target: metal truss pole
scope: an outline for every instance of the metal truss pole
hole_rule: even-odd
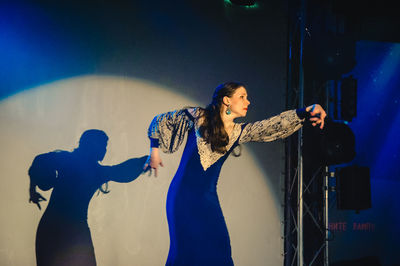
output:
[[[301,128],[298,135],[298,197],[297,201],[298,205],[297,218],[298,222],[297,241],[298,250],[297,259],[297,266],[303,266],[304,262],[303,254],[303,250],[304,244],[303,239],[303,157],[302,153],[303,141],[303,129]],[[304,108],[304,80],[303,57],[303,50],[305,31],[305,15],[306,5],[305,0],[301,0],[300,12],[299,16],[300,44],[299,70],[299,108]]]
[[[303,131],[301,128],[300,131],[298,135],[298,147],[299,145],[298,154],[298,195],[297,204],[298,202],[297,219],[298,228],[297,235],[297,244],[298,248],[297,261],[297,265],[299,266],[303,266],[303,211],[303,166],[302,149],[301,151],[302,143],[302,139]]]
[[[324,190],[324,223],[325,235],[325,239],[324,244],[325,242],[324,262],[324,266],[329,266],[328,246],[329,236],[329,176],[329,167],[327,166],[325,167],[324,180],[324,186],[323,184]]]
[[[323,188],[324,186],[324,219],[325,239],[324,266],[329,266],[329,186],[330,170],[329,166],[325,167],[324,183]],[[331,96],[335,94],[335,92],[337,85],[334,81],[327,81],[326,84],[325,96],[326,98],[325,100],[326,112],[330,117],[334,117],[333,113],[335,104],[332,104],[331,100]]]

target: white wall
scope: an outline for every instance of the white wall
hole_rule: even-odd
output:
[[[146,135],[148,124],[156,114],[189,105],[199,105],[194,99],[189,99],[169,88],[143,80],[113,76],[82,76],[42,85],[16,94],[0,101],[0,158],[0,174],[2,181],[0,188],[0,208],[2,215],[0,222],[0,265],[35,265],[34,244],[36,229],[46,203],[40,212],[34,204],[28,204],[28,194],[29,180],[27,171],[35,155],[57,149],[70,150],[76,147],[80,136],[86,129],[97,128],[106,132],[109,137],[108,151],[102,164],[115,164],[131,157],[141,156],[148,153],[149,145]],[[164,265],[168,253],[169,241],[165,209],[166,194],[170,182],[177,168],[183,147],[174,155],[163,155],[164,167],[157,178],[142,175],[132,183],[124,184],[110,183],[110,194],[94,196],[89,207],[89,224],[92,233],[98,265]],[[262,169],[253,153],[245,148],[240,158],[231,157],[225,163],[218,187],[222,207],[230,233],[233,256],[236,266],[282,265],[281,214],[280,200],[276,196],[275,185],[269,184],[270,177]],[[45,197],[49,199],[50,192],[44,192]],[[277,164],[274,168],[281,168],[283,164]]]

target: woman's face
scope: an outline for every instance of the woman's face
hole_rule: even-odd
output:
[[[247,113],[248,107],[250,104],[250,102],[247,97],[247,92],[245,88],[244,87],[240,87],[238,88],[237,88],[233,95],[230,97],[228,97],[229,106],[231,110],[231,115],[236,118],[237,117],[245,117]]]

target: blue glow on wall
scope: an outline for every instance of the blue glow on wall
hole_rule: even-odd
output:
[[[357,45],[356,59],[358,63],[351,73],[357,80],[357,116],[348,124],[356,135],[356,158],[351,163],[370,167],[371,185],[371,194],[372,208],[361,212],[338,210],[334,208],[330,209],[330,227],[335,238],[330,244],[330,262],[355,259],[370,256],[376,256],[382,265],[400,265],[400,255],[397,251],[399,247],[398,240],[400,236],[400,204],[398,192],[400,188],[400,142],[399,138],[400,128],[400,44],[368,41],[359,41]],[[340,228],[336,225],[344,225]]]
[[[400,44],[368,42],[360,42],[358,45],[359,54],[357,56],[358,65],[354,71],[354,75],[358,78],[358,109],[357,116],[350,125],[357,137],[357,160],[360,163],[367,163],[371,168],[371,178],[381,178],[399,181],[400,172],[396,164],[399,160],[400,141],[395,132],[400,132],[400,107],[399,103],[400,93],[399,87],[400,81],[398,73],[400,64]]]

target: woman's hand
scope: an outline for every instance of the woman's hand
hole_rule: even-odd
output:
[[[324,120],[326,116],[326,113],[322,107],[318,104],[313,104],[313,105],[306,107],[306,111],[310,113],[311,117],[309,120],[310,120],[313,126],[320,124],[320,129],[323,129],[324,125]]]
[[[151,177],[151,170],[154,169],[155,173],[155,177],[157,177],[158,171],[158,166],[164,167],[163,166],[163,164],[159,154],[159,150],[160,149],[152,147],[150,151],[150,154],[147,159],[144,165],[143,170],[146,171],[150,171],[149,174]]]

